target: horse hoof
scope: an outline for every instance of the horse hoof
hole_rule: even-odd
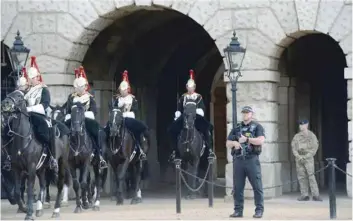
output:
[[[136,197],[131,200],[131,204],[137,204],[142,203],[142,198],[138,197]]]
[[[25,207],[23,208],[18,208],[17,213],[27,213],[27,208]]]
[[[98,206],[94,206],[93,209],[93,211],[100,211],[100,207]]]
[[[116,203],[116,205],[123,205],[123,200],[118,200]]]
[[[62,201],[61,203],[61,207],[68,207],[69,205],[68,201]]]
[[[75,210],[74,209],[74,213],[82,213],[82,209],[81,206],[77,206]]]
[[[43,210],[36,210],[36,217],[41,217],[43,214],[44,213]]]
[[[83,202],[82,204],[82,208],[85,210],[89,209],[89,208],[93,205],[87,202]]]
[[[26,216],[24,220],[33,220],[35,219],[31,216]]]
[[[49,202],[44,202],[43,207],[45,209],[47,209],[51,208],[51,203]]]
[[[59,218],[60,217],[60,213],[54,212],[53,213],[51,217],[52,218]]]

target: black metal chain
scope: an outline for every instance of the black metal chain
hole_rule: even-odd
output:
[[[336,165],[334,165],[335,168],[345,174],[350,177],[352,177],[352,175],[346,172],[340,168]]]
[[[203,179],[188,172],[180,168],[180,171],[184,173],[197,179],[202,180],[202,183],[196,191],[198,191],[202,187],[204,183],[212,184],[215,186],[224,188],[233,189],[233,187],[228,187],[224,185],[217,184],[213,182],[206,180],[209,171],[209,167],[206,173],[205,178]],[[269,187],[264,187],[263,190],[267,189],[271,189],[281,187],[290,184],[298,182],[303,179],[305,179],[307,178],[323,171],[329,167],[329,165],[325,165],[327,166],[321,168],[313,173],[299,179],[297,179],[293,181],[286,182],[280,185],[277,185]],[[190,186],[186,185],[191,191],[194,191],[194,189],[188,187]],[[183,175],[181,173],[182,179],[184,179]],[[348,173],[347,175],[349,175]],[[335,166],[336,168],[336,165]]]

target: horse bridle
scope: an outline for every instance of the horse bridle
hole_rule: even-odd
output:
[[[71,141],[69,146],[72,151],[73,151],[75,156],[77,156],[82,150],[81,146],[80,137],[77,137],[77,150],[75,150],[72,148]],[[82,120],[82,122],[77,121],[73,121],[71,118],[71,128],[74,123],[78,123],[80,125],[80,129],[81,131],[77,135],[81,136],[84,135],[85,137],[86,133],[82,132],[84,131],[83,123],[84,125],[84,120]],[[76,106],[78,105],[73,105],[71,108],[71,110],[76,107],[77,109],[81,107]],[[84,145],[82,146],[85,146],[85,142]],[[72,136],[72,133],[71,134]]]
[[[110,148],[113,154],[114,155],[118,153],[121,148],[123,144],[123,139],[125,135],[125,127],[123,127],[122,132],[121,130],[122,136],[121,136],[122,138],[120,144],[118,148],[114,149],[115,142],[114,142],[116,137],[119,137],[119,133],[121,125],[117,125],[116,120],[115,122],[116,118],[117,112],[122,112],[121,109],[114,109],[112,110],[113,114],[113,120],[112,125],[114,125],[118,127],[118,134],[113,137],[110,138],[110,142],[111,142]],[[124,122],[124,117],[121,123],[122,125]]]

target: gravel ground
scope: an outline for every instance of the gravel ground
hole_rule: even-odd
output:
[[[232,211],[233,206],[231,202],[226,202],[221,198],[215,199],[213,208],[208,208],[208,199],[182,200],[182,209],[181,214],[176,214],[175,205],[175,199],[171,198],[160,198],[146,197],[141,204],[135,205],[129,205],[130,201],[126,200],[124,206],[116,206],[114,202],[107,199],[102,199],[100,211],[86,210],[79,214],[74,214],[75,205],[73,200],[69,202],[69,206],[61,209],[61,213],[60,220],[128,220],[138,219],[147,220],[155,219],[164,220],[191,219],[214,220],[229,219],[229,215]],[[296,201],[294,196],[283,196],[278,198],[265,201],[265,211],[263,219],[280,220],[286,219],[303,220],[325,220],[329,219],[329,210],[328,197],[324,195],[324,202],[312,202],[314,201],[300,202]],[[342,220],[352,220],[352,199],[343,196],[337,198],[337,219]],[[11,206],[7,200],[1,200],[1,220],[23,220],[26,214],[16,214],[17,206]],[[251,219],[254,211],[253,200],[246,200],[245,204],[244,219]],[[45,209],[42,217],[35,218],[38,220],[45,220],[50,219],[53,209]]]

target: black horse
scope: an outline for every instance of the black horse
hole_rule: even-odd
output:
[[[57,122],[59,122],[56,126],[60,127],[65,126],[61,124],[64,120],[66,107],[66,103],[62,106],[58,105],[54,107],[55,106],[50,106],[51,110],[52,110],[51,114],[51,118]],[[71,175],[69,170],[66,170],[65,173],[64,185],[63,190],[63,198],[61,202],[61,207],[65,207],[68,206],[68,192],[70,185],[71,181]],[[46,185],[46,195],[44,205],[47,209],[51,207],[50,198],[50,184],[51,184],[50,180],[53,180],[53,175],[52,171],[48,170],[47,169],[45,173]]]
[[[36,175],[39,177],[40,192],[38,198],[37,205],[36,216],[40,216],[43,214],[43,210],[42,206],[44,202],[45,188],[45,179],[44,175],[46,163],[43,161],[48,160],[43,154],[43,147],[41,142],[36,137],[30,121],[30,116],[26,108],[26,103],[23,92],[17,90],[7,95],[7,96],[2,102],[2,114],[8,116],[8,121],[9,131],[14,137],[9,149],[11,158],[11,168],[14,176],[15,184],[15,198],[21,210],[26,210],[20,196],[21,176],[23,172],[27,173],[28,178],[27,181],[27,213],[25,219],[28,220],[33,220],[33,188]],[[59,175],[57,184],[58,190],[53,216],[57,218],[57,213],[60,209],[60,201],[64,180],[64,172],[67,166],[67,149],[67,135],[55,139],[56,145],[56,155],[59,165]]]
[[[129,176],[131,180],[131,187],[134,193],[130,204],[137,204],[142,202],[141,193],[140,187],[141,175],[143,171],[144,162],[140,160],[139,155],[134,153],[136,142],[131,132],[126,128],[125,124],[125,120],[122,113],[123,113],[121,109],[114,109],[110,111],[109,124],[109,147],[107,150],[108,159],[110,163],[115,175],[116,187],[117,188],[116,195],[117,205],[122,205],[124,201],[123,193],[124,191],[124,184],[126,184],[127,172],[130,172]],[[142,145],[143,151],[147,154],[149,145],[147,139],[144,138],[141,145]]]
[[[91,169],[91,158],[93,151],[93,147],[94,143],[93,139],[89,136],[86,129],[85,118],[85,111],[84,104],[77,102],[72,106],[71,113],[71,127],[70,144],[69,163],[70,167],[70,171],[73,181],[73,187],[75,192],[76,198],[76,207],[74,211],[76,213],[82,212],[82,207],[87,210],[90,206],[88,199],[91,196],[88,177]],[[101,182],[100,171],[99,166],[97,160],[93,159],[92,161],[93,169],[95,176],[96,187],[101,187]],[[99,210],[100,198],[100,191],[97,191],[96,196],[95,203],[93,209],[95,210]],[[76,169],[79,169],[80,173],[79,180],[77,179]],[[81,187],[81,194],[78,192]],[[82,197],[82,203],[80,202]]]
[[[179,137],[177,146],[180,157],[182,161],[182,169],[186,170],[194,176],[198,175],[201,153],[203,145],[203,139],[200,132],[195,128],[196,112],[197,107],[195,102],[191,100],[186,103],[184,107],[184,112],[182,116],[183,120],[183,127]],[[184,177],[189,177],[186,180],[191,187],[195,189],[198,180],[194,177],[184,174],[183,173]],[[195,191],[188,190],[187,198],[192,199],[196,197]]]

